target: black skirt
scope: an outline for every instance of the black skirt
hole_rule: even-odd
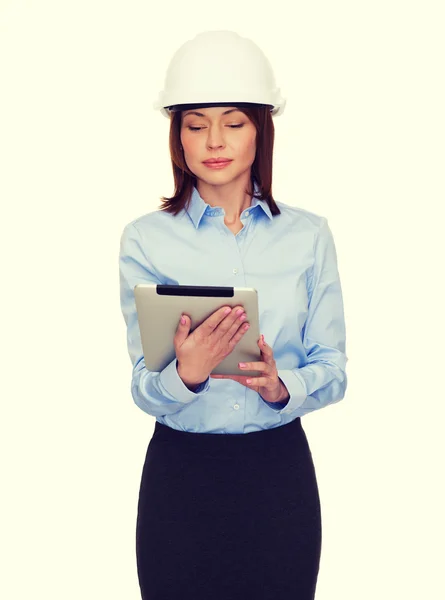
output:
[[[282,426],[243,434],[192,433],[173,429],[156,421],[154,433],[148,445],[140,486],[136,531],[136,547],[138,578],[143,600],[314,600],[321,552],[321,514],[318,488],[312,455],[299,417]]]

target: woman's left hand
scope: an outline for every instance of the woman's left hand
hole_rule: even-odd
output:
[[[258,341],[263,361],[244,363],[245,368],[261,371],[262,376],[258,377],[252,377],[240,375],[210,375],[211,378],[220,379],[231,379],[245,386],[258,392],[265,402],[284,402],[289,396],[288,391],[286,387],[278,376],[276,365],[273,354],[272,348],[264,342],[264,338],[262,335]]]

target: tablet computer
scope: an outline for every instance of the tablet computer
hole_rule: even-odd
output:
[[[137,284],[134,288],[135,301],[145,363],[147,370],[161,372],[175,357],[174,338],[182,312],[191,318],[190,334],[217,309],[227,305],[232,308],[240,304],[245,310],[250,327],[229,355],[222,360],[213,370],[211,374],[224,374],[261,376],[261,372],[256,370],[239,369],[238,362],[246,362],[261,361],[261,352],[257,342],[260,336],[259,327],[258,294],[255,288],[233,287],[173,285]]]

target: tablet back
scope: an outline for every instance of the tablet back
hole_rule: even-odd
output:
[[[258,293],[254,288],[207,286],[137,284],[134,288],[136,307],[146,368],[151,371],[161,372],[175,357],[174,338],[182,313],[187,314],[191,319],[190,333],[218,309],[224,306],[234,307],[240,304],[245,310],[250,327],[232,351],[211,373],[216,374],[234,374],[260,376],[261,372],[254,370],[241,370],[238,366],[239,362],[261,361],[261,353],[257,343],[259,336]]]

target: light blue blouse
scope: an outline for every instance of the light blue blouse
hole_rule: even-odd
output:
[[[195,187],[189,208],[175,216],[157,209],[130,222],[124,227],[120,242],[119,265],[121,310],[127,327],[127,347],[132,364],[131,393],[136,406],[165,425],[183,431],[217,433],[245,433],[284,425],[297,417],[342,400],[347,387],[344,308],[334,240],[326,218],[311,212],[276,201],[282,214],[273,216],[267,203],[252,197],[251,206],[240,215],[244,227],[235,235],[224,223],[224,208],[207,205]],[[207,379],[194,393],[185,386],[177,372],[175,358],[160,372],[149,371],[145,366],[133,290],[137,283],[218,286],[252,287],[258,290],[260,332],[273,350],[279,376],[287,388],[290,398],[285,406],[264,401],[257,392],[229,379]]]

